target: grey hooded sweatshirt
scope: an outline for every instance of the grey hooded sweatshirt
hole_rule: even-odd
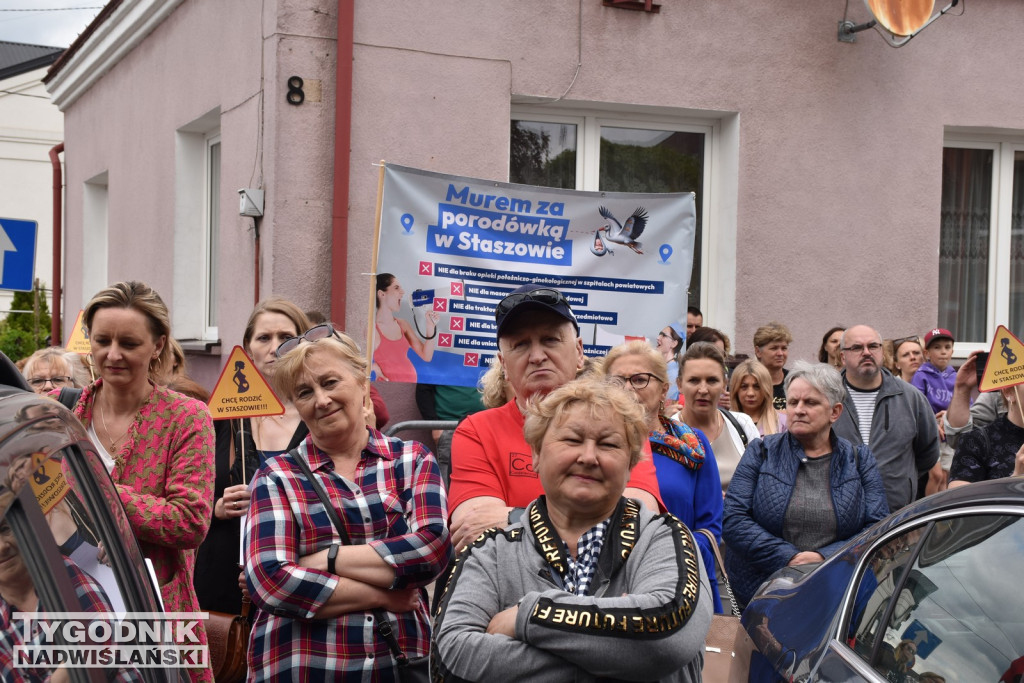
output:
[[[437,680],[557,682],[608,680],[700,682],[704,643],[714,610],[707,577],[692,533],[671,514],[655,515],[633,500],[622,498],[611,519],[596,571],[587,595],[575,595],[559,588],[558,567],[565,549],[546,516],[543,496],[529,505],[521,523],[503,530],[491,529],[458,555],[454,571],[443,593],[435,625],[432,667]],[[518,604],[514,639],[485,632],[495,614]]]

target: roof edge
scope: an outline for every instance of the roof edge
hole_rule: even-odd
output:
[[[62,111],[86,92],[167,18],[185,0],[112,0],[48,71],[43,82],[54,103]]]
[[[37,57],[8,67],[0,70],[0,81],[5,79],[42,68],[52,64],[59,59],[63,51],[56,47],[54,52]]]
[[[97,29],[101,25],[110,17],[123,0],[110,0],[104,7],[63,53],[59,59],[52,65],[43,79],[44,84],[50,81],[80,49],[85,42],[90,38]]]

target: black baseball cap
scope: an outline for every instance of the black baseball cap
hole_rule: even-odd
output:
[[[545,310],[553,312],[572,323],[578,336],[580,326],[564,295],[558,290],[533,283],[519,286],[497,304],[495,311],[495,317],[497,325],[497,339],[501,337],[505,324],[519,314],[529,310]]]

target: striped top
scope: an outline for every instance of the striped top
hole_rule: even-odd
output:
[[[858,389],[847,383],[847,388],[856,409],[857,415],[856,423],[857,422],[862,442],[866,445],[869,445],[871,429],[874,415],[876,400],[879,392],[879,388],[868,391]]]

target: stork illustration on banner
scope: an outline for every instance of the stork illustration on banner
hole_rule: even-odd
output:
[[[646,227],[649,215],[643,207],[638,207],[626,220],[624,225],[604,206],[599,206],[599,214],[610,221],[599,227],[595,232],[593,245],[590,249],[595,255],[600,256],[614,253],[605,240],[625,245],[638,254],[643,255],[642,244],[638,239]],[[611,221],[616,225],[613,229]]]

